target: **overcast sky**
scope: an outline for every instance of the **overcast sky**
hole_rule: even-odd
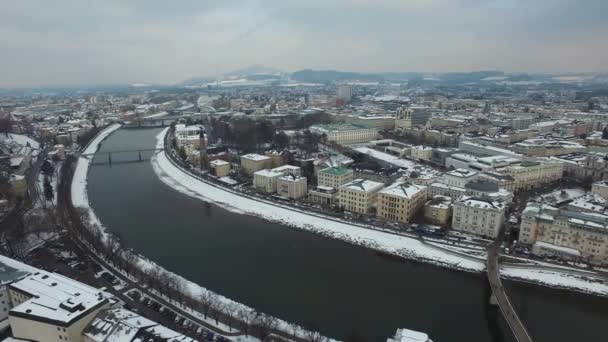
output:
[[[466,71],[495,69],[516,72],[608,71],[608,0],[301,0],[261,0],[257,1],[205,0],[72,0],[2,0],[0,15],[0,87],[20,86],[146,82],[173,83],[194,76],[206,76],[257,64],[293,71],[305,68],[359,71]]]

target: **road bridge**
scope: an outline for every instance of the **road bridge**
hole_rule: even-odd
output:
[[[506,293],[501,281],[499,269],[499,254],[500,242],[496,241],[488,247],[487,269],[488,279],[492,292],[492,296],[491,301],[498,305],[514,336],[518,342],[532,342],[532,339],[523,323],[518,316]]]

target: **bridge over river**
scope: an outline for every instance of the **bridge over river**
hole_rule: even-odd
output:
[[[128,149],[122,150],[104,151],[100,151],[93,153],[82,154],[79,156],[91,159],[95,156],[107,156],[106,161],[96,161],[92,164],[96,165],[115,164],[138,162],[141,162],[150,159],[151,155],[159,151],[164,151],[164,148],[144,148],[142,149]],[[127,155],[127,157],[122,157],[117,161],[113,161],[112,156],[115,155]]]
[[[498,305],[514,336],[518,342],[531,342],[533,341],[522,321],[520,319],[507,295],[500,279],[499,264],[499,254],[500,242],[496,241],[488,247],[487,269],[488,279],[492,292],[491,302]]]

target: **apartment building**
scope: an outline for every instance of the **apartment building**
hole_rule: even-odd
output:
[[[443,175],[442,183],[455,187],[464,188],[467,183],[476,179],[479,172],[472,171],[467,169],[460,168],[448,172]]]
[[[397,182],[378,192],[377,207],[377,216],[389,221],[404,223],[409,223],[412,219],[425,203],[427,198],[427,187],[404,182]]]
[[[335,166],[320,170],[318,174],[318,184],[320,185],[332,187],[337,189],[344,184],[352,181],[354,172],[350,169],[340,166]]]
[[[228,176],[228,175],[230,171],[230,163],[220,159],[216,159],[210,162],[209,163],[210,169],[212,174],[218,177],[223,177]]]
[[[452,200],[450,197],[442,196],[438,195],[426,202],[423,209],[425,222],[428,222],[435,225],[448,226],[451,213],[451,208]]]
[[[563,172],[563,167],[562,163],[552,162],[522,161],[519,165],[513,165],[502,168],[496,169],[496,173],[505,176],[510,176],[513,180],[512,185],[504,186],[507,190],[513,191],[528,190],[536,188],[549,183],[554,182],[562,178]]]
[[[241,165],[241,170],[246,174],[251,176],[257,171],[269,168],[271,167],[271,159],[265,156],[253,153],[254,154],[248,154],[240,157]]]
[[[275,193],[277,190],[277,185],[278,179],[285,175],[280,172],[276,172],[269,169],[265,169],[254,172],[253,185],[254,189],[262,192],[269,193]]]
[[[506,206],[501,202],[467,196],[463,196],[454,202],[453,206],[452,229],[466,232],[493,238],[497,236],[504,222]]]
[[[592,184],[592,194],[596,194],[605,199],[608,200],[608,181],[601,181]]]
[[[306,197],[308,191],[307,182],[307,178],[295,175],[290,174],[281,176],[277,180],[277,191],[278,195],[285,198],[294,199],[298,199]]]
[[[604,206],[593,206],[599,210],[584,211],[579,208],[568,207],[564,208],[558,208],[542,203],[528,202],[526,208],[523,212],[520,230],[520,242],[531,245],[535,253],[542,255],[554,255],[567,259],[584,259],[595,264],[608,264],[608,217]]]
[[[328,124],[314,125],[310,127],[310,132],[321,135],[325,134],[328,142],[333,142],[340,145],[351,144],[366,143],[378,138],[378,129],[373,127],[368,127],[367,125],[357,124],[346,123],[342,124]]]
[[[383,183],[376,182],[362,179],[356,179],[339,187],[339,198],[340,206],[344,208],[344,210],[361,214],[366,214],[370,213],[376,204],[378,192],[384,187]]]

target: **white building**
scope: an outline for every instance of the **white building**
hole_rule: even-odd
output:
[[[25,340],[58,342],[73,341],[83,341],[82,332],[100,310],[109,308],[112,304],[111,295],[94,288],[58,274],[43,271],[39,271],[11,284],[9,288],[9,294],[14,306],[9,313],[9,321],[14,337]]]
[[[605,199],[608,200],[608,181],[602,181],[594,183],[593,182],[592,189],[592,193],[596,194]]]
[[[285,198],[294,199],[299,199],[307,196],[307,178],[305,177],[297,176],[289,174],[289,175],[282,176],[277,179],[277,191],[278,195]]]
[[[466,169],[459,168],[448,172],[443,175],[442,183],[451,186],[462,188],[464,188],[467,183],[476,179],[478,174],[479,173]]]
[[[277,190],[277,184],[278,178],[283,176],[283,173],[274,171],[267,169],[254,172],[253,186],[256,190],[268,193],[275,193]]]
[[[362,179],[357,179],[345,184],[340,187],[339,196],[340,206],[344,208],[347,211],[363,214],[368,214],[376,204],[377,198],[377,193],[384,187],[383,183],[376,182]]]
[[[355,144],[366,143],[377,139],[378,135],[378,130],[379,129],[360,124],[350,124],[347,123],[343,124],[326,124],[314,125],[310,127],[310,132],[321,135],[325,134],[328,142],[332,142],[343,145],[346,144]]]
[[[463,196],[454,202],[453,206],[452,229],[466,232],[493,238],[497,236],[504,222],[506,207],[502,202],[482,199],[467,196]]]
[[[300,176],[302,175],[301,168],[297,166],[288,165],[285,165],[274,168],[270,170],[274,172],[279,172],[286,176],[289,175],[296,176]]]
[[[577,205],[576,209],[569,206],[565,208],[558,208],[545,204],[533,202],[528,202],[526,208],[522,214],[519,239],[521,243],[535,245],[541,242],[540,246],[533,246],[533,250],[542,255],[552,254],[564,258],[574,259],[579,258],[584,258],[595,264],[608,264],[608,217],[604,206],[595,205],[588,207]]]
[[[433,148],[429,146],[413,146],[411,149],[411,157],[416,160],[423,161],[431,161],[432,158]]]

